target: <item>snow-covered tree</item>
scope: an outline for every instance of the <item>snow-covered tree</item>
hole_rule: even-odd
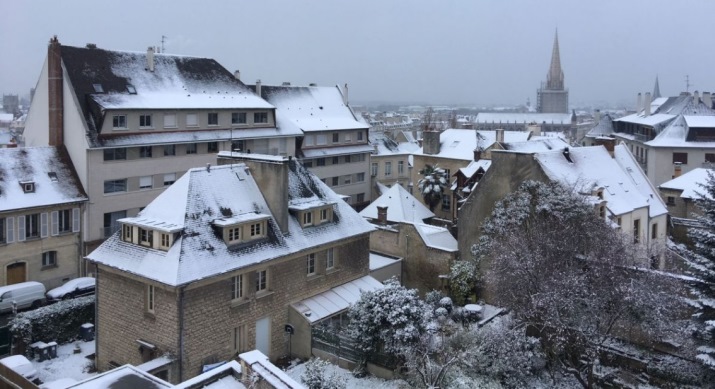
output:
[[[484,278],[488,290],[498,304],[510,308],[519,322],[540,332],[543,347],[551,361],[551,365],[571,374],[585,387],[592,387],[593,373],[603,344],[615,334],[656,340],[668,336],[674,339],[681,333],[676,316],[680,311],[677,297],[681,290],[673,279],[652,271],[633,267],[634,259],[639,254],[624,235],[598,218],[592,206],[570,189],[555,183],[546,184],[529,180],[497,204],[491,218],[484,223],[485,240],[477,251],[490,264]]]
[[[378,351],[381,344],[387,353],[400,354],[402,350],[415,344],[425,332],[432,315],[432,309],[419,297],[416,289],[407,289],[402,286],[394,278],[387,281],[384,288],[369,292],[364,292],[361,297],[350,309],[348,314],[350,320],[347,330],[348,335],[354,339],[359,350],[365,353]]]
[[[450,280],[449,282],[451,295],[455,300],[458,305],[463,305],[468,297],[474,292],[478,278],[477,264],[475,260],[468,260],[457,261],[452,264],[450,274]]]
[[[446,171],[436,165],[426,164],[424,168],[419,171],[419,174],[423,176],[418,182],[418,187],[426,205],[433,211],[437,205],[441,202],[444,189],[448,183],[448,179]]]
[[[332,368],[332,364],[319,358],[314,358],[305,363],[305,369],[301,376],[301,381],[306,385],[308,389],[346,389],[346,381],[338,376],[335,372],[329,373],[326,371]]]

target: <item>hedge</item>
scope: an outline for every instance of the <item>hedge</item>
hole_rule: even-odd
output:
[[[75,340],[79,337],[80,326],[85,323],[94,323],[95,313],[95,296],[91,295],[73,299],[65,300],[30,311],[19,313],[10,322],[10,330],[14,338],[21,340],[27,345],[37,341],[49,342],[54,341],[61,345]]]

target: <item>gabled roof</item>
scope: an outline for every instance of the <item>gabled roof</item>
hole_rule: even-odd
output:
[[[392,139],[383,132],[370,132],[369,136],[370,144],[374,147],[375,153],[373,154],[382,155],[391,155],[410,154],[419,148],[418,142],[401,142],[399,143]]]
[[[700,185],[705,185],[708,181],[709,173],[713,173],[713,169],[701,168],[696,168],[682,175],[660,185],[659,188],[666,189],[680,190],[682,192],[680,196],[682,198],[697,199],[702,197],[701,194],[707,195],[707,191]]]
[[[602,115],[599,121],[596,126],[591,129],[586,135],[586,137],[592,138],[607,137],[611,137],[614,132],[613,123],[613,119],[608,113]]]
[[[288,229],[286,233],[281,232],[259,188],[245,164],[235,164],[190,170],[149,204],[137,217],[163,221],[180,227],[184,230],[168,252],[148,248],[121,241],[117,232],[86,258],[93,261],[169,285],[182,285],[258,263],[272,260],[350,237],[369,233],[374,227],[368,223],[324,183],[294,160],[290,160],[287,186],[289,202],[294,203],[320,201],[334,204],[335,218],[333,222],[303,229],[293,216],[288,216]],[[229,213],[237,217],[252,213],[269,215],[267,239],[235,247],[228,247],[220,236],[216,234],[214,222]]]
[[[395,223],[421,223],[424,219],[431,218],[435,216],[429,209],[413,196],[399,184],[395,184],[388,190],[360,212],[361,217],[377,220],[378,216],[377,211],[378,206],[387,206],[387,221]]]
[[[534,157],[549,178],[573,187],[575,191],[588,195],[600,188],[604,188],[603,193],[608,209],[613,215],[619,215],[631,212],[640,208],[648,207],[650,218],[667,213],[665,206],[643,172],[637,165],[633,157],[624,145],[618,145],[614,149],[616,155],[613,159],[603,146],[569,148],[568,159],[563,150],[535,153]]]
[[[481,159],[477,161],[471,161],[466,167],[458,169],[458,173],[461,173],[464,177],[468,179],[472,177],[480,168],[484,171],[488,170],[491,165],[492,160]],[[456,175],[457,173],[452,174]]]
[[[506,142],[502,144],[503,149],[511,151],[529,153],[559,149],[570,146],[567,142],[558,137],[548,137],[550,138],[533,139],[528,141],[518,142]]]
[[[0,148],[0,211],[5,211],[53,205],[67,204],[87,201],[88,197],[85,193],[68,156],[63,148],[49,147],[34,147],[30,148]],[[34,182],[34,193],[25,193],[19,182]]]
[[[358,120],[350,108],[344,103],[342,94],[337,86],[333,87],[303,86],[264,86],[260,87],[262,96],[276,107],[276,119],[279,127],[295,127],[304,132],[336,130],[369,129],[368,125]]]
[[[471,129],[448,129],[441,132],[440,137],[440,152],[432,156],[470,161],[474,159],[474,151],[478,146],[484,150],[491,146],[496,140],[496,131],[479,131]],[[504,131],[504,142],[515,142],[528,141],[531,132],[523,131]],[[416,155],[430,155],[423,152],[424,148],[421,148],[412,153]]]
[[[647,145],[654,147],[708,148],[715,147],[715,116],[690,116],[678,115],[675,119],[666,126],[653,140],[646,142]],[[705,138],[710,140],[696,140],[696,136]],[[693,122],[694,126],[688,124]]]
[[[415,227],[427,247],[449,252],[454,252],[458,251],[458,247],[457,241],[446,228],[419,223],[415,223]]]

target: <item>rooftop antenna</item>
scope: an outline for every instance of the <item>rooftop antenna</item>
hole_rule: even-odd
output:
[[[163,35],[161,37],[161,52],[164,53],[165,51],[165,42],[167,37]]]
[[[689,75],[687,75],[685,76],[686,88],[686,92],[689,92],[689,87],[694,85],[689,82]]]

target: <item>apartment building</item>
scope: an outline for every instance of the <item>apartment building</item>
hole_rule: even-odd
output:
[[[219,151],[238,149],[277,155],[294,155],[298,129],[276,129],[275,108],[248,88],[233,74],[212,59],[154,53],[152,48],[142,53],[105,50],[89,44],[85,47],[62,46],[55,36],[51,41],[27,120],[24,135],[26,145],[65,145],[81,182],[90,198],[84,217],[85,254],[119,229],[118,219],[135,216],[138,212],[184,174],[188,169],[214,162]]]
[[[369,137],[373,150],[370,163],[370,175],[372,182],[372,198],[376,198],[382,194],[378,191],[379,185],[390,187],[396,184],[401,186],[406,189],[410,187],[410,179],[412,166],[410,162],[412,153],[420,148],[418,142],[403,142],[399,143],[394,140],[385,132],[371,132]]]
[[[225,152],[220,154],[222,165],[191,169],[137,215],[117,220],[121,228],[87,257],[97,265],[97,367],[101,370],[128,363],[136,365],[166,354],[174,356],[167,375],[170,382],[179,382],[201,373],[203,366],[236,358],[242,352],[257,349],[274,360],[291,352],[295,357],[308,358],[311,354],[311,324],[337,317],[359,298],[360,290],[371,290],[382,285],[369,276],[369,234],[373,228],[333,191],[295,159],[254,154]],[[321,297],[317,306],[310,297],[332,295],[336,288],[352,292],[338,300]],[[285,335],[289,324],[294,332],[290,338]]]
[[[0,286],[29,281],[40,281],[48,288],[53,288],[78,275],[81,255],[81,213],[87,202],[87,197],[75,173],[66,151],[61,147],[40,147],[36,148],[0,148],[0,273]]]
[[[280,86],[267,86],[256,83],[255,88],[256,92],[276,107],[276,118],[278,127],[284,130],[301,131],[303,136],[298,143],[298,155],[303,165],[315,174],[337,193],[344,196],[346,200],[358,210],[370,203],[371,196],[369,172],[371,147],[368,141],[369,126],[358,119],[348,104],[347,84],[342,92],[339,87],[293,86],[287,83]]]

